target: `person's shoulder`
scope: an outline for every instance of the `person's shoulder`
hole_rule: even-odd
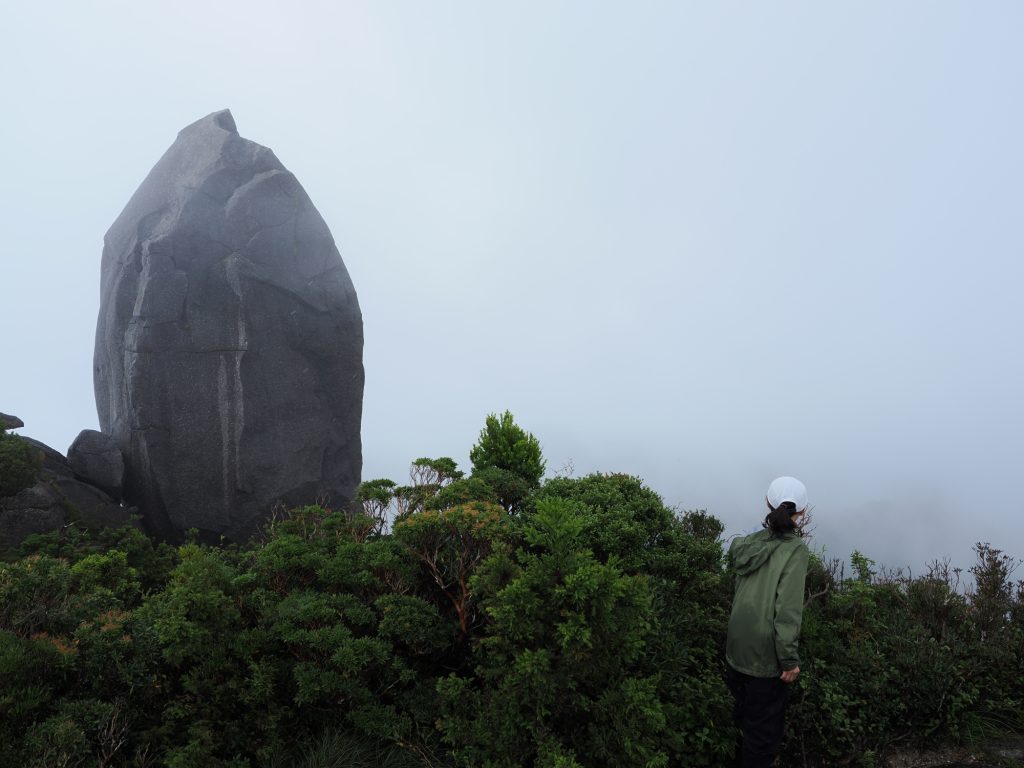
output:
[[[736,534],[731,537],[731,541],[734,542],[740,541],[746,539],[762,530],[761,528],[748,528],[750,529],[743,530]]]
[[[738,534],[733,536],[729,542],[728,551],[730,556],[736,548],[741,545],[741,543],[746,537],[742,534]]]
[[[795,556],[809,562],[810,554],[810,550],[805,540],[801,537],[797,536],[792,536],[793,541],[790,545],[791,551],[791,557]]]
[[[809,554],[810,551],[805,539],[795,534],[790,534],[782,537],[782,546],[794,552],[799,552],[802,554]]]
[[[759,535],[764,533],[764,529],[760,528],[751,528],[734,535],[729,542],[729,550],[730,552],[736,547],[746,543],[751,542],[757,539]]]

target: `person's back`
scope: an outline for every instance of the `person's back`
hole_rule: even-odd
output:
[[[774,677],[799,665],[798,649],[803,599],[804,577],[809,557],[808,548],[795,533],[774,534],[766,529],[745,537],[734,539],[729,551],[729,557],[736,573],[736,583],[727,639],[726,660],[737,671],[756,677]]]
[[[736,701],[735,720],[742,733],[743,743],[734,765],[744,768],[760,768],[770,766],[783,738],[785,709],[790,685],[800,673],[798,649],[803,603],[804,585],[809,556],[798,522],[808,507],[805,486],[795,478],[779,477],[770,485],[766,500],[769,510],[764,522],[764,530],[733,540],[729,550],[729,561],[737,576],[726,646],[726,681]]]

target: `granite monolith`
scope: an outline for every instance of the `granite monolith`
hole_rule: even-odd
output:
[[[105,237],[101,271],[101,297],[94,362],[95,391],[101,431],[111,436],[125,458],[124,499],[139,508],[148,530],[173,540],[194,527],[207,537],[240,540],[255,532],[274,506],[310,503],[320,498],[335,506],[351,499],[362,472],[360,429],[364,375],[362,318],[355,290],[329,229],[301,185],[269,149],[239,136],[230,111],[210,115],[185,128],[145,179]]]

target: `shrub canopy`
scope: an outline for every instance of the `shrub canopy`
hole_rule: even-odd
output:
[[[737,743],[721,659],[733,576],[723,565],[722,524],[704,511],[676,513],[637,477],[605,473],[538,483],[510,509],[477,471],[465,478],[450,459],[417,459],[408,486],[380,480],[364,484],[352,509],[299,508],[268,525],[262,537],[242,547],[156,545],[135,529],[89,533],[73,528],[27,540],[18,556],[0,567],[0,768],[61,765],[307,768],[326,765],[459,766],[470,768],[726,765]],[[802,642],[803,673],[793,688],[783,766],[871,762],[893,744],[973,741],[1020,724],[1024,699],[1024,596],[1008,555],[979,544],[970,589],[943,563],[919,578],[877,573],[869,557],[854,552],[850,567],[814,556],[809,570]]]

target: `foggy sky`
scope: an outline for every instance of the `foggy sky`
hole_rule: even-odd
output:
[[[976,540],[1024,557],[1020,462],[1024,455],[1022,257],[1024,10],[1016,3],[784,3],[767,6],[715,3],[193,2],[17,3],[4,12],[2,153],[4,169],[0,410],[22,417],[27,434],[64,452],[81,428],[98,428],[91,381],[102,236],[180,128],[217,109],[231,108],[242,136],[270,147],[302,183],[330,226],[357,289],[365,323],[364,477],[404,478],[414,457],[449,455],[468,470],[468,452],[489,412],[508,410],[542,441],[550,472],[624,471],[640,476],[672,506],[709,509],[734,533],[757,525],[769,480],[783,473],[803,478],[815,508],[814,548],[845,558],[854,547],[887,565],[921,566],[939,556],[967,566]]]

